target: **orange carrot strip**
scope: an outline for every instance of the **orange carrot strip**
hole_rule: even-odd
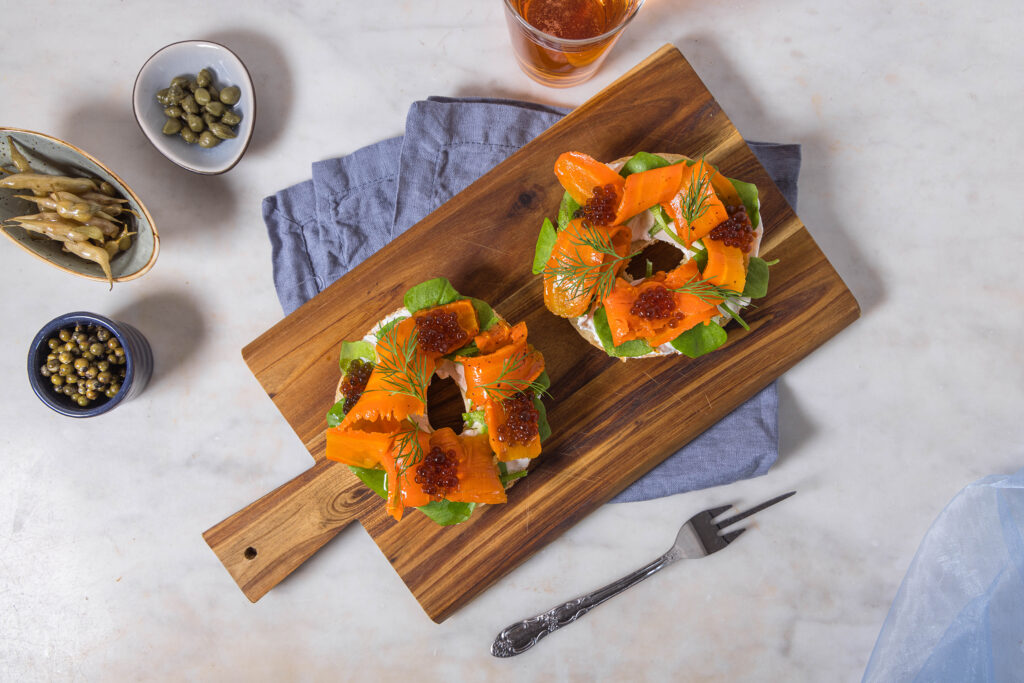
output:
[[[445,435],[441,429],[433,434],[431,442],[444,448],[454,450],[457,458],[456,475],[459,481],[458,488],[445,496],[447,500],[455,502],[469,502],[495,504],[508,502],[501,481],[486,435],[458,437],[449,429]]]
[[[689,168],[684,164],[674,164],[628,175],[625,179],[624,187],[616,214],[615,223],[619,224],[652,207],[665,202],[669,202],[678,194],[683,183],[684,175],[689,175]]]
[[[489,400],[485,405],[485,418],[488,429],[488,436],[490,447],[500,461],[509,461],[524,458],[535,458],[541,453],[541,445],[539,434],[533,436],[529,442],[525,444],[516,443],[512,444],[502,441],[498,437],[500,427],[506,424],[508,416],[504,408],[503,401]]]
[[[439,357],[457,349],[464,345],[479,332],[479,323],[475,308],[469,299],[461,299],[450,303],[421,310],[412,315],[415,320],[429,317],[438,313],[455,313],[458,326],[466,333],[465,340],[458,342],[453,342],[449,348],[438,351],[420,351],[429,356]]]
[[[505,394],[517,392],[540,375],[544,368],[543,356],[526,342],[526,322],[520,322],[511,329],[510,343],[490,353],[471,357],[457,356],[455,361],[463,365],[467,387],[466,395],[474,406],[483,406],[489,398],[488,391],[493,394]]]
[[[710,165],[703,165],[699,162],[687,168],[687,174],[684,178],[679,193],[669,201],[661,204],[675,224],[676,232],[684,243],[688,244],[707,235],[713,228],[728,218],[724,203],[716,195],[710,175],[716,172]],[[683,200],[690,188],[703,182],[707,184],[701,196],[704,203],[703,213],[688,224],[683,215]]]
[[[329,428],[326,432],[326,458],[349,465],[365,468],[373,468],[378,465],[390,447],[392,437],[390,433],[367,431],[356,429],[343,429],[339,427]]]
[[[709,257],[702,276],[717,286],[737,292],[742,292],[745,285],[746,272],[743,252],[740,248],[729,246],[720,241],[708,239],[704,243]]]
[[[544,273],[544,299],[546,307],[553,313],[562,317],[577,317],[583,314],[589,307],[594,295],[593,289],[597,283],[601,266],[606,256],[581,240],[587,235],[582,223],[582,219],[575,219],[563,230],[558,234]],[[578,276],[570,278],[563,273],[571,264],[578,268]]]
[[[624,180],[621,176],[606,165],[585,154],[578,152],[567,152],[560,155],[556,161],[554,171],[556,176],[563,187],[577,203],[584,205],[593,195],[594,188],[610,184],[614,186],[617,195],[621,197]]]

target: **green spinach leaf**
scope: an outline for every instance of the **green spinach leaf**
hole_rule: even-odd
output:
[[[599,306],[594,315],[594,324],[598,337],[607,353],[615,357],[631,357],[642,356],[652,352],[652,347],[645,341],[641,339],[629,340],[617,346],[613,342],[605,308]]]
[[[476,503],[453,502],[445,500],[432,501],[426,505],[415,509],[423,513],[436,523],[445,526],[457,524],[468,520],[476,506]]]
[[[722,346],[727,338],[727,334],[721,326],[713,322],[697,325],[684,332],[670,343],[674,348],[690,358],[695,358],[708,353]]]
[[[533,264],[532,269],[532,274],[540,274],[544,271],[546,264],[550,257],[557,238],[557,234],[554,226],[548,218],[544,218],[536,244]]]
[[[739,195],[746,209],[747,214],[751,222],[752,227],[756,229],[760,225],[759,204],[759,198],[757,188],[755,185],[730,178],[729,180]]]
[[[475,503],[463,503],[447,501],[433,501],[428,504],[417,509],[440,525],[453,525],[469,519],[476,505]],[[362,468],[353,466],[348,467],[359,479],[379,496],[387,499],[386,474],[383,470]]]
[[[627,161],[619,172],[621,176],[626,177],[632,174],[671,165],[669,161],[660,156],[645,152],[639,152]]]
[[[386,484],[386,474],[384,470],[363,468],[354,466],[349,466],[349,468],[361,481],[379,496],[386,499],[387,495]]]
[[[535,408],[538,412],[538,433],[541,443],[548,439],[551,434],[551,429],[546,416],[546,408],[540,397],[533,395],[532,400]]]
[[[695,252],[693,259],[702,273],[706,267],[708,256],[708,252],[704,247],[702,241],[698,240],[693,243],[691,248]]]
[[[580,208],[580,204],[575,201],[568,192],[565,192],[560,205],[557,222],[559,231],[564,230],[567,225],[572,219],[576,211]]]
[[[404,304],[411,314],[420,310],[450,303],[461,297],[446,278],[441,277],[426,281],[411,288],[405,293]]]
[[[754,298],[759,298],[764,297],[767,293],[769,278],[769,267],[766,261],[758,257],[750,257],[745,285],[743,292],[743,296]]]
[[[486,301],[472,297],[467,297],[473,305],[477,315],[479,327],[481,331],[485,331],[491,328],[497,321],[497,317],[492,308]]]

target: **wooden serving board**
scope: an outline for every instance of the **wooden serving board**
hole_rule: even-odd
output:
[[[355,518],[365,527],[429,616],[439,622],[761,389],[859,316],[858,304],[724,113],[679,51],[668,44],[243,349],[245,361],[317,462],[310,470],[205,532],[204,537],[248,597],[254,602]],[[338,376],[337,358],[342,340],[359,338],[383,315],[399,307],[406,288],[436,276],[446,276],[461,293],[484,299],[510,321],[526,320],[531,342],[544,353],[552,385],[547,414],[554,431],[535,470],[510,491],[507,505],[481,507],[467,523],[441,528],[415,512],[397,524],[385,515],[383,501],[373,495],[343,466],[324,460],[325,413],[332,404]],[[588,345],[566,321],[549,314],[543,306],[541,281],[531,273],[534,244],[543,217],[555,215],[562,192],[552,172],[555,157],[567,150],[579,150],[606,161],[644,151],[704,155],[726,175],[757,184],[765,228],[762,256],[781,261],[772,268],[769,295],[745,315],[750,331],[731,326],[726,348],[695,360],[679,357],[619,362]]]

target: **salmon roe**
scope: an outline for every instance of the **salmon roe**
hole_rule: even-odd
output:
[[[344,409],[346,413],[352,408],[361,396],[365,388],[373,368],[373,363],[360,359],[354,359],[350,364],[340,387],[340,392],[345,400]]]
[[[592,197],[573,214],[573,218],[581,218],[592,226],[602,226],[609,225],[614,221],[618,200],[614,186],[610,184],[594,187]]]
[[[468,333],[459,325],[457,313],[436,309],[416,318],[416,326],[418,334],[418,345],[421,350],[428,352],[446,353],[458,348],[468,341]]]
[[[728,246],[737,247],[745,253],[751,252],[755,235],[750,219],[744,206],[734,207],[730,206],[726,209],[730,217],[712,229],[708,237],[711,239],[721,241]]]
[[[497,440],[503,443],[526,445],[539,433],[539,413],[533,403],[532,397],[527,392],[520,392],[502,402],[502,407],[506,416],[506,422],[497,428]]]
[[[454,450],[445,450],[438,446],[434,446],[425,456],[417,468],[414,478],[415,482],[421,486],[424,492],[436,500],[443,499],[449,492],[459,489],[459,480],[457,476],[457,460]]]
[[[669,318],[676,312],[677,306],[673,293],[661,285],[644,290],[637,298],[630,309],[631,314],[646,320],[661,320]]]

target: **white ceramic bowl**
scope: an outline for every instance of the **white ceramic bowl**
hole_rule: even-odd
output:
[[[151,143],[166,157],[183,168],[201,174],[212,175],[226,172],[235,166],[246,151],[252,136],[256,112],[254,87],[248,72],[241,60],[227,48],[217,43],[196,40],[173,43],[156,52],[143,66],[136,79],[133,94],[133,108],[138,124]],[[174,77],[185,75],[193,77],[203,68],[209,68],[213,73],[214,83],[218,89],[234,85],[241,89],[241,98],[233,109],[243,118],[236,128],[237,137],[223,141],[213,148],[203,148],[196,144],[188,144],[177,135],[163,135],[162,129],[166,120],[162,106],[156,100],[157,92],[167,87]]]

